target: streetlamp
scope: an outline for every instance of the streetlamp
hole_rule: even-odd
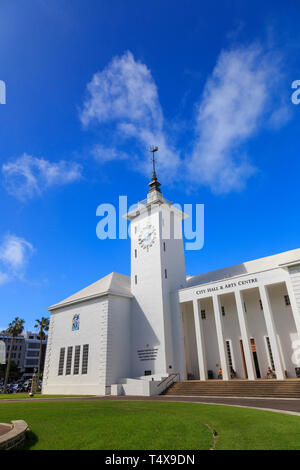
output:
[[[37,391],[38,381],[38,377],[37,370],[35,367],[34,372],[32,378],[31,389],[29,395],[31,397],[33,397],[35,392]]]

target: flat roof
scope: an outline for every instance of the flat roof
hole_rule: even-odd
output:
[[[187,277],[187,288],[191,287],[234,277],[246,274],[251,274],[276,268],[283,268],[300,263],[300,248],[253,260],[228,267],[208,272],[198,275]]]

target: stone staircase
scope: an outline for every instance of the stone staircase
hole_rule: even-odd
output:
[[[218,380],[197,381],[195,380],[176,382],[163,392],[164,395],[175,396],[203,396],[226,397],[260,397],[283,398],[300,398],[300,379],[275,380],[271,379],[261,379],[252,381],[246,380],[233,379],[228,381]]]

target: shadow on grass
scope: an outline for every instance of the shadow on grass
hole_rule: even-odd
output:
[[[24,450],[28,450],[38,442],[38,437],[33,431],[29,430],[27,431],[26,432],[26,438],[21,449]]]

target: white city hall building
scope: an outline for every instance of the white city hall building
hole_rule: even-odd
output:
[[[277,379],[296,378],[298,370],[296,357],[300,344],[300,249],[293,250],[200,275],[186,277],[182,224],[185,215],[162,196],[154,169],[147,200],[138,203],[137,208],[126,215],[131,223],[131,276],[112,273],[49,308],[51,315],[43,382],[43,394],[118,394],[151,395],[161,393],[171,381],[191,379],[204,381],[218,378],[218,370],[222,368],[222,380],[236,378],[253,380],[265,377],[268,367],[274,371]]]

